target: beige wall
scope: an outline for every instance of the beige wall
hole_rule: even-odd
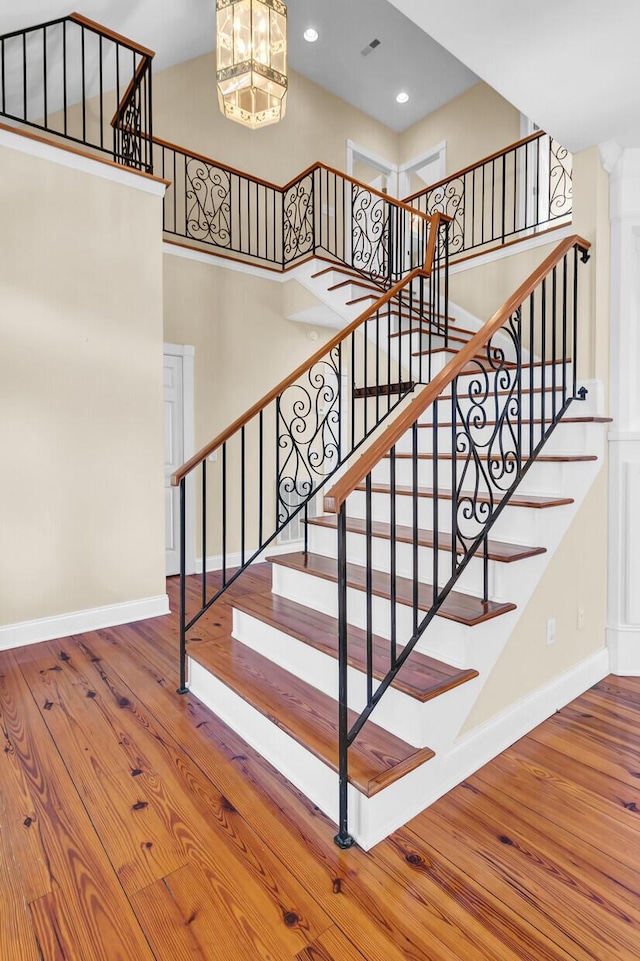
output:
[[[0,194],[3,213],[0,240],[0,337],[3,365],[0,383],[0,426],[4,467],[0,476],[0,544],[0,624],[10,624],[164,594],[164,529],[163,498],[161,198],[4,147],[0,148]]]
[[[446,174],[451,174],[520,139],[520,112],[485,83],[480,82],[450,102],[421,120],[399,135],[399,145],[398,150],[401,163],[407,163],[442,141],[446,141]]]
[[[281,186],[318,160],[344,170],[346,162],[346,140],[350,139],[394,163],[398,161],[397,134],[299,74],[291,72],[286,116],[282,122],[258,131],[249,130],[224,118],[218,107],[213,54],[207,54],[154,75],[154,132],[158,136]]]

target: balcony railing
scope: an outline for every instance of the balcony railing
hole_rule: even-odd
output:
[[[539,131],[407,198],[405,202],[426,214],[443,213],[452,218],[449,240],[451,259],[483,252],[523,239],[545,229],[571,221],[573,202],[572,155],[547,133]]]
[[[411,270],[424,262],[429,218],[419,211],[322,163],[317,163],[282,187],[239,171],[221,162],[188,151],[167,141],[155,139],[159,163],[158,174],[172,182],[165,197],[164,228],[166,233],[195,246],[284,270],[318,254],[324,254],[387,286],[394,284]]]
[[[35,128],[54,138],[61,138],[108,157],[118,163],[151,173],[153,169],[152,89],[151,70],[153,52],[75,13],[69,16],[3,35],[0,39],[0,114],[13,124]]]

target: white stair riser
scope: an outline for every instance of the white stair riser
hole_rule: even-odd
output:
[[[319,651],[282,631],[243,612],[234,610],[233,625],[233,636],[246,645],[322,692],[335,699],[338,695],[338,663],[336,658]],[[423,725],[423,703],[392,687],[385,694],[375,712],[375,723],[415,746],[427,747],[427,732]],[[348,702],[351,709],[359,713],[366,707],[367,699],[366,673],[350,667],[348,671]],[[374,677],[372,689],[377,690],[379,683]]]
[[[520,493],[548,493],[563,489],[563,480],[569,469],[575,465],[570,462],[537,462],[529,469],[518,487]],[[411,459],[396,458],[396,486],[413,486],[413,465]],[[437,475],[439,488],[450,490],[452,485],[453,462],[440,459],[438,463]],[[434,467],[432,460],[423,460],[418,462],[418,487],[433,487]],[[372,482],[390,484],[390,462],[388,458],[383,460],[372,470]],[[464,486],[466,490],[474,490],[476,471],[472,459],[465,476]],[[487,482],[494,480],[489,474],[489,463],[483,460],[481,475],[481,490],[488,491]],[[464,454],[456,458],[455,470],[458,484],[462,476],[465,464]],[[494,483],[492,489],[495,495],[501,498],[501,487]],[[505,487],[511,482],[511,474],[507,474],[504,482]]]
[[[508,599],[510,580],[509,568],[513,568],[514,564],[507,564],[490,560],[488,567],[488,589],[490,598]],[[333,558],[337,558],[337,536],[335,531],[311,525],[309,532],[309,551]],[[480,597],[483,590],[483,562],[481,558],[474,558],[459,579],[456,589]],[[380,538],[372,538],[372,569],[389,573],[391,565],[390,542]],[[347,562],[366,567],[366,537],[357,533],[347,533]],[[398,541],[396,545],[396,571],[398,576],[411,578],[413,573],[412,546]],[[433,549],[420,547],[418,551],[418,562],[419,580],[433,583]],[[450,551],[439,550],[438,584],[443,587],[452,575],[452,556]]]
[[[480,643],[482,635],[490,621],[471,628],[461,623],[437,616],[419,642],[417,649],[459,667],[474,667],[470,658],[470,631],[474,645]],[[336,583],[276,564],[273,571],[273,593],[301,604],[308,604],[312,597],[314,608],[332,617],[337,618],[338,597]],[[366,630],[366,596],[364,591],[348,588],[347,595],[347,622]],[[390,637],[390,600],[374,596],[372,600],[372,631],[385,639]],[[413,634],[413,618],[411,608],[399,603],[396,608],[397,643],[406,643]]]
[[[508,504],[498,519],[492,531],[492,537],[526,545],[537,545],[541,543],[538,534],[538,516],[540,511],[528,508],[514,507]],[[372,520],[390,523],[390,495],[386,493],[371,493]],[[418,497],[418,526],[423,529],[434,530],[434,503],[432,498]],[[413,500],[411,496],[396,495],[396,522],[401,525],[413,526]],[[356,491],[347,499],[347,516],[366,518],[366,492]],[[439,530],[443,532],[450,532],[452,524],[452,501],[443,499],[438,504]]]
[[[544,406],[545,423],[549,421],[553,408],[550,391],[546,391],[544,405],[541,392],[531,393],[523,393],[521,400],[521,412],[522,420],[528,422],[532,415],[534,420],[542,418],[542,411]],[[457,410],[461,411],[464,417],[475,407],[489,419],[495,420],[495,399],[491,395],[480,405],[474,404],[473,399],[466,394],[461,392],[458,396]],[[447,423],[452,422],[452,402],[450,393],[438,402],[438,420]],[[433,423],[433,408],[431,404],[419,418],[419,423]],[[508,395],[498,395],[499,412],[503,410],[509,399]],[[562,408],[562,398],[561,391],[556,391],[556,413]],[[535,431],[537,437],[540,432],[540,424],[535,424]],[[575,416],[579,415],[572,404],[571,409]],[[460,414],[456,412],[456,420],[460,419]],[[585,412],[580,408],[580,414]],[[513,424],[517,419],[513,417]],[[513,399],[517,400],[516,394]]]
[[[552,432],[545,445],[544,454],[563,453],[571,453],[576,454],[588,452],[587,424],[574,424],[561,421]],[[450,452],[454,441],[454,437],[461,433],[461,426],[457,423],[455,436],[451,426],[438,428],[437,447],[439,454],[444,454]],[[431,453],[434,448],[434,428],[430,427],[420,427],[417,432],[418,448],[418,453]],[[407,431],[396,445],[396,453],[413,453],[413,431]],[[492,424],[481,430],[474,430],[474,440],[481,444],[489,441],[495,428]]]

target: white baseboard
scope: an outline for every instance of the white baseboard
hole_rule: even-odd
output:
[[[44,618],[8,625],[0,625],[0,650],[7,650],[58,638],[142,620],[170,613],[168,594],[151,597]]]
[[[610,654],[611,674],[623,676],[640,676],[640,627],[630,627],[625,626],[614,628],[610,626],[607,630],[607,642]]]
[[[283,544],[276,544],[266,547],[256,558],[252,563],[260,563],[268,557],[281,555],[304,550],[304,540],[298,540]],[[222,555],[215,555],[206,557],[206,572],[213,572],[222,570]],[[241,566],[242,558],[240,552],[226,554],[226,569],[229,570]],[[202,557],[197,557],[195,561],[195,574],[202,574]],[[245,558],[250,558],[256,548],[245,550]]]

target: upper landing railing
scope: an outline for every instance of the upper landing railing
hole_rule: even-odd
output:
[[[235,256],[283,271],[319,253],[323,253],[389,287],[424,261],[430,217],[419,211],[322,163],[316,163],[282,187],[239,171],[220,162],[185,150],[164,140],[156,139],[156,152],[160,159],[158,173],[171,182],[165,197],[164,230],[175,237],[227,256]]]
[[[151,173],[153,168],[152,89],[151,64],[155,53],[74,12],[69,16],[0,36],[0,114],[11,122],[35,128],[55,138],[60,137],[108,157],[117,163]]]
[[[406,198],[405,202],[430,216],[437,212],[448,215],[452,220],[449,237],[449,254],[451,259],[461,259],[524,239],[536,232],[571,222],[573,202],[572,157],[568,150],[543,131],[539,131]]]
[[[429,217],[438,212],[451,218],[448,255],[451,262],[492,250],[571,221],[572,209],[572,154],[542,130],[493,154],[400,202],[323,164],[315,164],[282,187],[152,136],[152,51],[76,13],[63,18],[0,36],[0,114],[16,125],[26,125],[108,156],[117,163],[159,175],[171,182],[165,196],[164,231],[181,243],[282,271],[318,254],[325,254],[389,286],[424,262]]]

